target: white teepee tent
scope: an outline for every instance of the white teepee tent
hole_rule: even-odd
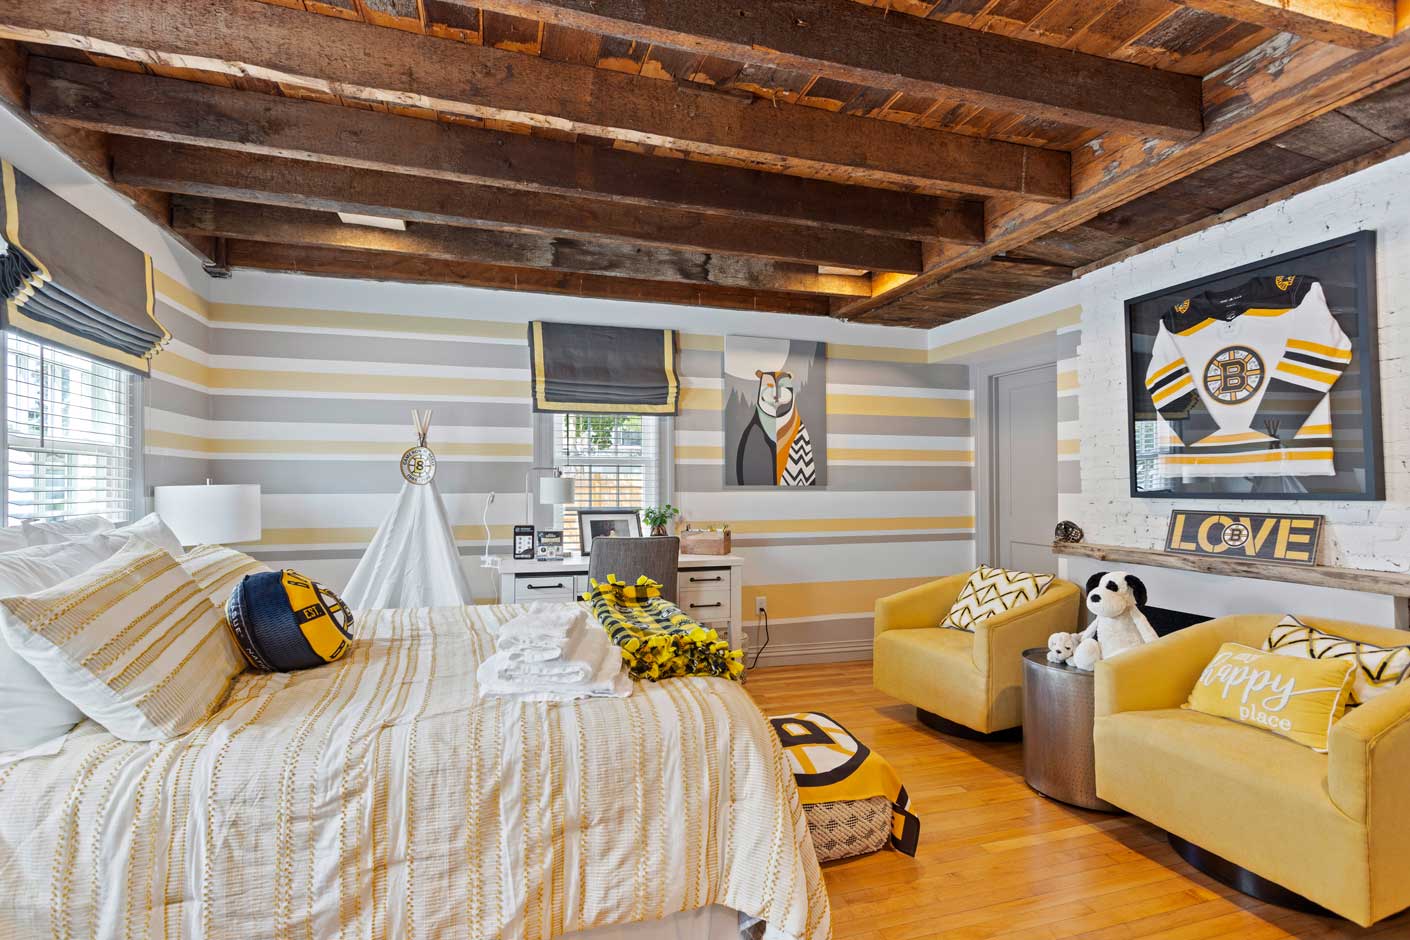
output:
[[[424,417],[413,411],[413,422],[420,443],[406,452],[402,459],[403,484],[395,507],[382,523],[343,592],[344,602],[352,609],[407,608],[471,604],[471,594],[461,563],[452,527],[434,480],[435,458],[425,443],[432,413],[428,410]]]

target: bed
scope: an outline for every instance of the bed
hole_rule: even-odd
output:
[[[328,666],[293,674],[242,674],[220,708],[194,730],[170,741],[124,742],[87,720],[69,733],[56,754],[27,757],[0,767],[0,858],[7,890],[0,895],[0,935],[71,938],[547,938],[718,937],[722,923],[764,937],[822,940],[830,936],[829,903],[795,788],[776,738],[746,692],[736,683],[702,677],[641,684],[630,698],[585,700],[559,707],[477,700],[474,671],[495,643],[488,627],[520,613],[514,606],[365,611],[348,657]]]

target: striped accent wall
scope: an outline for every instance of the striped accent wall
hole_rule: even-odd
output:
[[[746,558],[744,597],[746,627],[756,645],[763,639],[752,615],[756,596],[766,596],[770,618],[769,645],[762,662],[869,658],[875,599],[972,565],[974,552],[973,399],[966,365],[926,363],[926,350],[828,344],[828,485],[822,489],[772,490],[726,488],[722,407],[723,337],[694,335],[683,338],[681,376],[686,395],[676,426],[676,503],[691,523],[730,522],[736,552]]]
[[[435,410],[432,433],[441,488],[477,600],[494,601],[496,581],[476,564],[486,536],[480,521],[487,493],[498,493],[489,515],[492,550],[506,553],[514,524],[527,516],[521,492],[534,453],[525,324],[419,312],[414,315],[205,302],[174,289],[161,291],[161,311],[174,342],[156,361],[148,388],[145,430],[147,482],[259,483],[262,487],[264,537],[249,552],[269,564],[292,566],[341,588],[401,488],[397,459],[411,441],[410,411],[430,404]],[[767,595],[772,627],[766,662],[869,658],[875,598],[970,565],[973,557],[973,407],[967,366],[929,362],[926,349],[830,344],[828,371],[829,485],[818,491],[725,490],[722,420],[723,336],[684,332],[681,339],[682,413],[675,423],[675,502],[692,522],[730,522],[745,565],[744,608],[753,611],[755,595]],[[752,617],[743,618],[748,634],[761,641]]]
[[[1074,325],[1060,328],[1055,332],[1058,346],[1057,377],[1057,415],[1058,481],[1059,505],[1063,495],[1077,495],[1082,493],[1079,410],[1080,386],[1079,366],[1080,362],[1081,327]]]

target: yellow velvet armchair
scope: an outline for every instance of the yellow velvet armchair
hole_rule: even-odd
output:
[[[970,575],[966,571],[877,600],[873,657],[874,687],[919,708],[923,720],[932,715],[987,735],[1022,725],[1022,651],[1028,648],[1045,647],[1052,632],[1077,630],[1081,590],[1072,583],[1056,578],[1037,599],[977,623],[975,632],[938,628]]]
[[[1101,798],[1151,822],[1184,840],[1366,927],[1410,906],[1410,719],[1410,682],[1349,711],[1332,728],[1327,753],[1320,753],[1267,731],[1180,708],[1206,665],[1224,641],[1260,647],[1280,615],[1238,615],[1205,622],[1099,663],[1095,675],[1096,715],[1094,732],[1097,790]],[[1403,631],[1301,616],[1302,622],[1329,633],[1383,646],[1410,645],[1410,636]]]

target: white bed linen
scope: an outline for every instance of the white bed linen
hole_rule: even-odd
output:
[[[820,940],[831,936],[827,897],[792,777],[773,731],[739,684],[698,677],[642,684],[631,698],[586,700],[556,706],[477,699],[475,668],[495,647],[487,626],[519,613],[513,606],[359,613],[360,636],[344,660],[302,673],[241,676],[226,704],[195,730],[170,742],[123,742],[87,721],[69,734],[60,753],[0,766],[0,936],[177,938],[546,938],[646,921],[719,904],[767,922],[766,937]]]

